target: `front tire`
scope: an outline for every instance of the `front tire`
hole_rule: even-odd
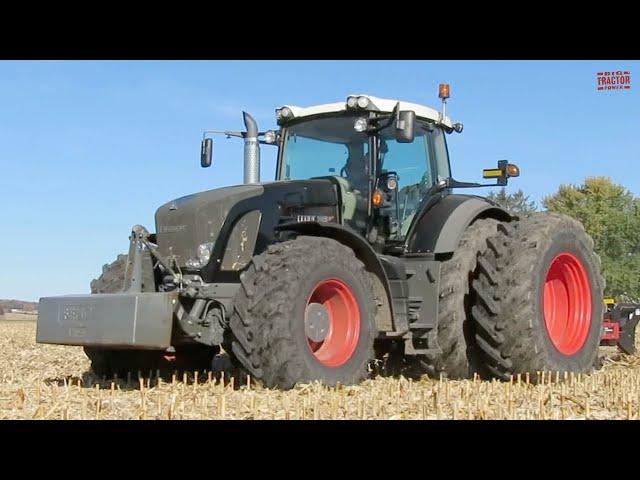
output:
[[[269,246],[264,253],[255,257],[241,277],[242,288],[234,301],[234,310],[230,319],[231,347],[234,355],[249,373],[268,387],[288,389],[299,383],[307,383],[317,380],[326,385],[355,384],[367,377],[369,362],[374,358],[373,345],[377,331],[375,323],[375,303],[370,275],[351,249],[332,239],[301,236],[296,239]]]
[[[599,257],[593,252],[593,242],[579,222],[567,216],[549,212],[534,213],[515,224],[500,227],[502,232],[490,241],[490,247],[482,256],[486,267],[472,284],[480,301],[473,310],[476,327],[476,339],[485,366],[493,376],[507,380],[514,374],[530,373],[534,379],[538,371],[556,371],[582,373],[590,372],[596,365],[603,319],[603,298],[604,281],[601,274]]]

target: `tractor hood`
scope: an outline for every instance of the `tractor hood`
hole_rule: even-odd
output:
[[[159,251],[164,256],[174,256],[179,266],[184,266],[187,259],[195,257],[198,245],[208,242],[215,242],[220,231],[231,209],[242,200],[262,195],[265,189],[260,185],[239,185],[211,190],[179,198],[162,205],[155,214],[157,240]]]
[[[290,222],[311,221],[318,219],[325,221],[338,221],[338,203],[337,182],[327,179],[279,181],[260,184],[249,184],[220,188],[183,197],[164,204],[155,212],[157,248],[162,256],[174,258],[179,266],[188,270],[202,270],[203,278],[210,280],[217,276],[217,271],[236,271],[243,268],[253,255],[261,252],[274,238],[277,225]],[[197,257],[198,246],[210,243],[211,251],[210,261],[202,269],[190,268],[187,261]]]

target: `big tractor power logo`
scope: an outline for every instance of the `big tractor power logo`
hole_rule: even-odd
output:
[[[631,80],[630,71],[623,71],[620,70],[616,71],[597,72],[597,91],[623,90],[629,90],[631,87]]]

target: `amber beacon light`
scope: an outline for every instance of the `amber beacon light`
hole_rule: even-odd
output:
[[[449,99],[450,95],[450,88],[449,84],[440,84],[439,87],[439,98],[443,100]]]
[[[439,85],[439,98],[440,98],[442,102],[441,118],[442,122],[445,118],[446,114],[446,102],[450,95],[450,88],[449,84],[444,83]]]

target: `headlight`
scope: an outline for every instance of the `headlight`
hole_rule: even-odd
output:
[[[291,109],[290,109],[287,107],[283,107],[280,112],[283,119],[284,118],[289,118],[293,116]]]
[[[358,132],[363,132],[367,129],[368,125],[368,122],[366,118],[359,118],[355,121],[354,126],[354,130]]]
[[[280,124],[280,122],[289,120],[293,119],[293,112],[290,108],[286,107],[282,107],[277,109],[276,110],[276,118],[278,123]]]
[[[391,191],[396,189],[398,185],[397,177],[394,175],[389,175],[387,178],[386,183],[386,187],[388,191]]]
[[[275,131],[271,130],[270,130],[264,133],[264,141],[269,144],[272,144],[276,142],[276,140],[277,136]]]
[[[357,104],[358,100],[358,97],[353,96],[349,96],[347,99],[347,107],[350,108],[355,108]]]
[[[211,255],[213,247],[213,242],[208,242],[199,245],[197,249],[197,259],[187,259],[186,266],[190,268],[201,268],[205,266],[209,262]]]

